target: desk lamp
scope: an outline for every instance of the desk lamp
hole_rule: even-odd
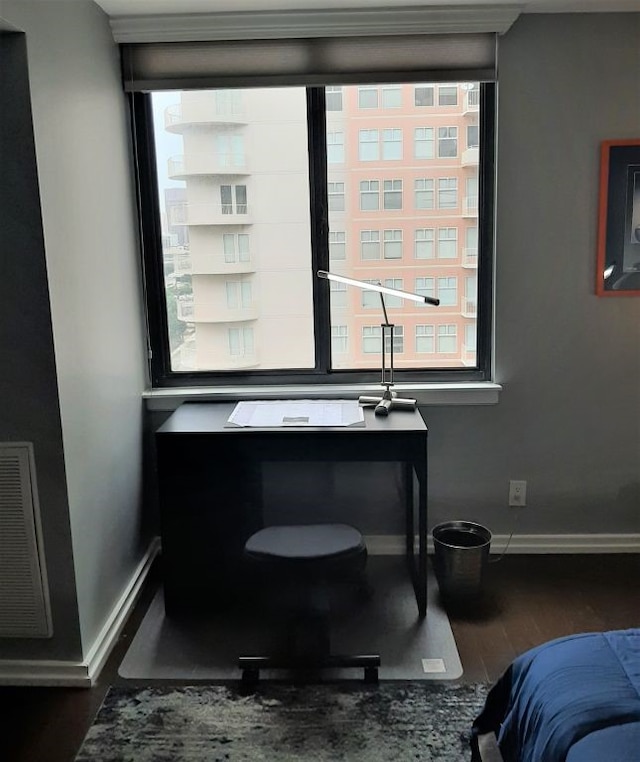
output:
[[[416,406],[416,399],[399,398],[391,388],[394,384],[394,361],[393,334],[394,324],[389,322],[384,298],[384,294],[396,296],[423,304],[440,305],[438,299],[384,286],[380,282],[370,283],[336,274],[321,270],[317,272],[318,277],[339,282],[366,290],[374,291],[379,293],[384,319],[381,325],[382,332],[381,341],[381,385],[385,388],[381,397],[360,396],[358,402],[365,407],[375,405],[375,414],[385,416],[395,408],[410,410],[414,410]],[[386,362],[386,350],[387,336],[389,343],[389,363]]]

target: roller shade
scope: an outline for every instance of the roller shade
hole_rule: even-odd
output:
[[[492,33],[468,33],[340,37],[296,39],[232,40],[209,42],[172,42],[121,44],[124,83],[126,91],[176,90],[230,87],[345,84],[369,82],[422,81],[491,81],[496,79],[496,35]]]

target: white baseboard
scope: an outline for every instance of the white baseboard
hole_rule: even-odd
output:
[[[0,685],[28,686],[44,686],[91,687],[97,678],[117,640],[136,602],[156,556],[160,548],[160,540],[156,536],[151,542],[145,553],[106,620],[103,627],[88,651],[82,662],[43,660],[0,660]]]
[[[543,554],[640,553],[640,534],[564,534],[560,535],[514,534],[508,547],[507,554]],[[400,555],[405,553],[405,539],[403,535],[369,535],[364,537],[370,555]],[[491,543],[491,552],[497,554],[502,553],[508,543],[509,535],[500,535],[494,534]],[[428,552],[433,554],[433,539],[428,535]]]

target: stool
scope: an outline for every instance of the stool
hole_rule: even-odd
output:
[[[286,656],[240,656],[238,663],[244,684],[258,681],[260,669],[283,669],[316,670],[325,668],[352,667],[363,668],[365,682],[377,682],[380,655],[336,655],[331,652],[329,615],[330,611],[328,588],[338,583],[355,582],[363,590],[367,551],[361,532],[353,527],[343,524],[317,524],[313,525],[288,525],[267,527],[253,534],[246,542],[243,555],[245,562],[261,585],[266,585],[267,592],[284,588],[295,593],[295,610],[287,613],[290,641],[286,650]]]

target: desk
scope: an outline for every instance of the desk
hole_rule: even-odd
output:
[[[406,555],[420,617],[426,616],[427,596],[427,428],[419,412],[398,410],[385,417],[375,416],[372,409],[364,409],[366,427],[229,428],[225,425],[236,403],[184,403],[170,416],[155,434],[158,473],[165,603],[168,615],[215,609],[236,596],[235,581],[241,579],[241,555],[246,539],[262,525],[262,464],[269,461],[362,462],[398,462],[403,464],[406,499],[405,513]],[[415,547],[416,528],[418,540],[417,553]]]

